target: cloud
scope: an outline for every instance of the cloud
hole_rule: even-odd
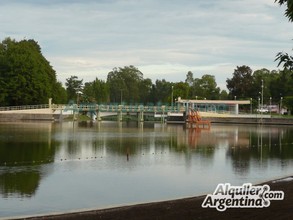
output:
[[[76,0],[72,1],[66,0],[41,1],[37,0],[22,1],[21,0],[0,2],[0,15],[1,25],[0,36],[9,36],[16,39],[33,38],[41,45],[43,54],[50,62],[57,72],[58,79],[64,82],[69,75],[76,75],[88,82],[98,76],[106,80],[107,73],[115,67],[133,65],[139,68],[145,76],[154,80],[158,78],[164,78],[171,81],[184,81],[187,72],[192,71],[194,75],[207,74],[215,75],[218,83],[224,89],[226,79],[231,76],[237,65],[247,65],[253,68],[277,68],[274,59],[277,52],[292,49],[293,26],[283,17],[284,9],[267,0],[207,0],[190,1],[186,0],[143,0],[139,1],[133,0]]]

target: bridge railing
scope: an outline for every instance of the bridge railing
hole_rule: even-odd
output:
[[[62,109],[66,111],[70,110],[73,111],[90,111],[111,112],[121,112],[119,111],[126,112],[180,112],[184,111],[184,108],[179,108],[176,106],[164,106],[166,105],[158,106],[154,106],[134,105],[120,105],[114,104],[110,105],[104,104],[97,105],[99,104],[77,104],[59,105],[53,104],[52,107],[54,109]]]
[[[38,105],[30,105],[16,106],[12,106],[0,107],[0,111],[7,111],[22,110],[37,109],[42,109],[49,108],[49,104],[42,104]]]

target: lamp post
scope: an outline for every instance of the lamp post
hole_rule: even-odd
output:
[[[120,89],[120,102],[122,106],[122,89]]]
[[[272,103],[272,97],[270,97],[270,117],[271,115]]]
[[[261,80],[262,82],[261,89],[262,87],[261,96],[262,96],[261,99],[262,97],[261,104],[261,109],[263,109],[263,93],[264,87],[263,80]]]
[[[252,98],[250,98],[250,112],[252,115]]]
[[[282,113],[282,103],[283,97],[281,97],[280,104],[280,116]]]
[[[171,100],[171,106],[173,109],[173,85],[172,87]]]

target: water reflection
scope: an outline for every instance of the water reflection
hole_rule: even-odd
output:
[[[29,197],[34,195],[40,183],[42,177],[46,176],[48,173],[42,171],[42,164],[53,163],[56,149],[58,149],[58,143],[53,140],[51,136],[52,132],[52,123],[29,123],[13,124],[9,123],[0,125],[0,193],[5,197],[16,195],[22,197]]]
[[[60,209],[86,208],[99,204],[109,205],[117,203],[126,203],[139,201],[145,202],[151,199],[158,200],[177,197],[188,196],[214,189],[215,185],[221,181],[229,182],[238,181],[252,182],[275,177],[292,166],[293,152],[293,128],[284,126],[230,125],[215,124],[208,130],[202,129],[188,128],[182,125],[171,125],[147,123],[122,122],[65,122],[63,123],[40,123],[0,124],[0,206],[7,205],[1,198],[5,198],[7,202],[19,197],[40,203],[49,203],[50,208],[53,204]],[[73,198],[81,198],[84,194],[88,194],[87,201],[79,201]],[[131,197],[125,192],[130,188],[134,191]],[[39,208],[32,208],[26,212],[33,212]],[[64,200],[55,200],[61,196]],[[96,196],[92,192],[99,192]]]

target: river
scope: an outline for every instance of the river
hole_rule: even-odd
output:
[[[65,122],[61,123],[33,122],[21,123],[0,123],[0,218],[15,216],[26,216],[86,209],[94,209],[122,205],[148,202],[195,196],[213,192],[218,183],[229,183],[240,186],[244,183],[258,183],[292,174],[293,162],[293,126],[283,126],[237,125],[213,124],[210,129],[189,129],[182,125],[169,125],[157,123],[115,122]]]

